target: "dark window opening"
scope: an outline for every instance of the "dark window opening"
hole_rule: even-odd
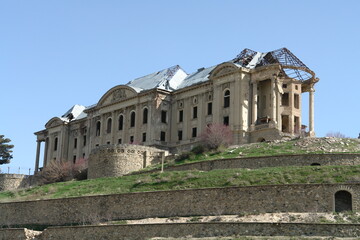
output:
[[[207,115],[212,115],[212,102],[209,102],[207,105]]]
[[[287,84],[283,84],[282,86],[283,88],[287,88]]]
[[[161,131],[160,134],[160,141],[165,141],[165,139],[166,133],[163,131]]]
[[[143,124],[147,124],[148,122],[148,110],[146,107],[143,111]]]
[[[122,139],[120,139],[122,138],[118,139],[118,144],[122,144]]]
[[[123,125],[124,119],[123,115],[120,115],[119,118],[118,122],[119,126],[118,124],[118,130],[123,130]]]
[[[352,195],[348,191],[342,190],[335,193],[335,212],[352,211]]]
[[[96,136],[100,136],[101,128],[101,124],[99,120],[96,124]]]
[[[107,133],[111,133],[112,125],[112,120],[110,117],[107,122]]]
[[[283,115],[281,116],[282,126],[282,132],[287,133],[289,133],[289,116],[287,115]]]
[[[193,107],[193,119],[196,119],[197,117],[197,106]]]
[[[135,127],[135,112],[132,112],[130,118],[130,127]]]
[[[223,116],[223,124],[227,126],[229,125],[229,116],[225,116],[224,118]]]
[[[289,93],[284,93],[282,94],[281,105],[284,106],[289,106]]]
[[[109,142],[108,140],[107,145],[110,145],[110,141]]]
[[[142,135],[142,142],[146,142],[146,134],[145,131]]]
[[[224,108],[228,108],[230,105],[230,92],[231,91],[227,90],[224,92]]]
[[[298,94],[294,94],[294,107],[297,109],[299,109],[299,95]]]
[[[75,138],[74,141],[74,149],[78,148],[77,147],[77,138]]]
[[[193,138],[197,137],[197,128],[195,127],[196,128],[192,128],[192,136]]]
[[[83,153],[82,156],[82,158],[85,158],[85,153]]]
[[[181,141],[183,137],[183,132],[184,131],[180,130],[178,132],[178,140]]]
[[[179,122],[183,122],[183,110],[180,110],[179,113]]]
[[[76,155],[74,155],[73,158],[73,162],[75,165],[76,161]]]
[[[94,145],[97,147],[100,145],[98,144]]]
[[[58,145],[58,138],[56,137],[54,141],[54,151],[57,151]]]
[[[166,118],[167,120],[167,111],[162,110],[161,113],[161,121],[162,123],[166,123],[167,122]]]
[[[86,146],[86,135],[84,135],[83,138],[83,146]]]
[[[130,136],[130,143],[132,144],[134,141],[134,136]]]

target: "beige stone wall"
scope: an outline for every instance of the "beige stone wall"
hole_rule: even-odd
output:
[[[69,227],[51,227],[45,230],[37,239],[41,240],[50,239],[54,240],[71,239],[142,239],[148,239],[156,237],[173,238],[184,238],[190,236],[194,238],[219,237],[252,236],[313,236],[352,237],[356,237],[360,235],[360,226],[357,224],[329,224],[285,223],[237,223],[230,222],[226,223],[188,223],[166,224],[152,224],[130,225],[87,226]]]
[[[20,174],[0,174],[0,191],[4,191],[17,189],[22,188],[29,187],[31,183],[31,180],[29,176]]]
[[[104,145],[94,149],[90,155],[88,165],[88,179],[103,177],[110,177],[121,176],[140,169],[152,164],[160,163],[162,155],[166,156],[167,152],[155,148],[137,145],[121,144],[123,145]]]
[[[107,195],[87,197],[8,203],[1,203],[0,226],[14,226],[34,224],[43,225],[61,225],[75,223],[91,222],[95,219],[111,220],[134,219],[157,217],[216,215],[237,215],[241,213],[282,212],[333,212],[335,207],[334,196],[337,191],[344,190],[352,193],[352,211],[360,211],[360,184],[297,184],[293,185],[277,185],[245,187],[237,187],[187,190],[150,192]]]
[[[275,156],[253,157],[244,158],[222,159],[207,161],[191,163],[177,166],[172,166],[165,169],[165,171],[177,171],[192,170],[194,169],[204,171],[209,171],[215,169],[224,169],[245,168],[254,169],[266,167],[291,166],[311,166],[312,164],[329,165],[360,165],[360,154],[351,154],[343,153],[341,154],[316,154],[294,155],[281,155]]]

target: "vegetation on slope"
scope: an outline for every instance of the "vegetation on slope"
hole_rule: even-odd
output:
[[[323,166],[285,167],[254,169],[255,170],[243,169],[235,169],[215,170],[207,172],[195,171],[175,171],[160,173],[143,174],[126,176],[114,178],[103,178],[80,181],[73,181],[50,184],[17,191],[12,191],[0,192],[0,202],[59,198],[106,194],[153,191],[204,188],[241,186],[279,184],[312,183],[335,183],[360,182],[360,165],[357,166]]]

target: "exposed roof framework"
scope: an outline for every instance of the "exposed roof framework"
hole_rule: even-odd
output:
[[[315,75],[307,66],[292,53],[286,48],[282,48],[271,52],[263,53],[257,52],[249,49],[245,49],[234,59],[232,61],[239,64],[243,67],[250,68],[254,68],[274,64],[279,64],[282,66],[283,74],[288,77],[296,79],[303,82],[313,79]]]

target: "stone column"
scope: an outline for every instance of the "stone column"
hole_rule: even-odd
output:
[[[40,153],[41,145],[41,141],[39,140],[37,140],[37,145],[36,158],[35,169],[34,173],[37,173],[38,171],[39,165]]]
[[[255,82],[253,82],[253,88],[252,95],[253,93],[252,100],[252,122],[251,127],[253,131],[255,128],[255,126],[257,118],[257,99],[258,95],[257,90],[257,83]]]
[[[315,90],[313,86],[311,86],[309,93],[309,135],[310,137],[314,137],[315,136],[314,125],[314,94]]]
[[[276,98],[276,82],[275,77],[272,77],[271,80],[271,113],[270,117],[272,122],[275,123],[277,122],[277,116],[276,111],[277,107]]]

